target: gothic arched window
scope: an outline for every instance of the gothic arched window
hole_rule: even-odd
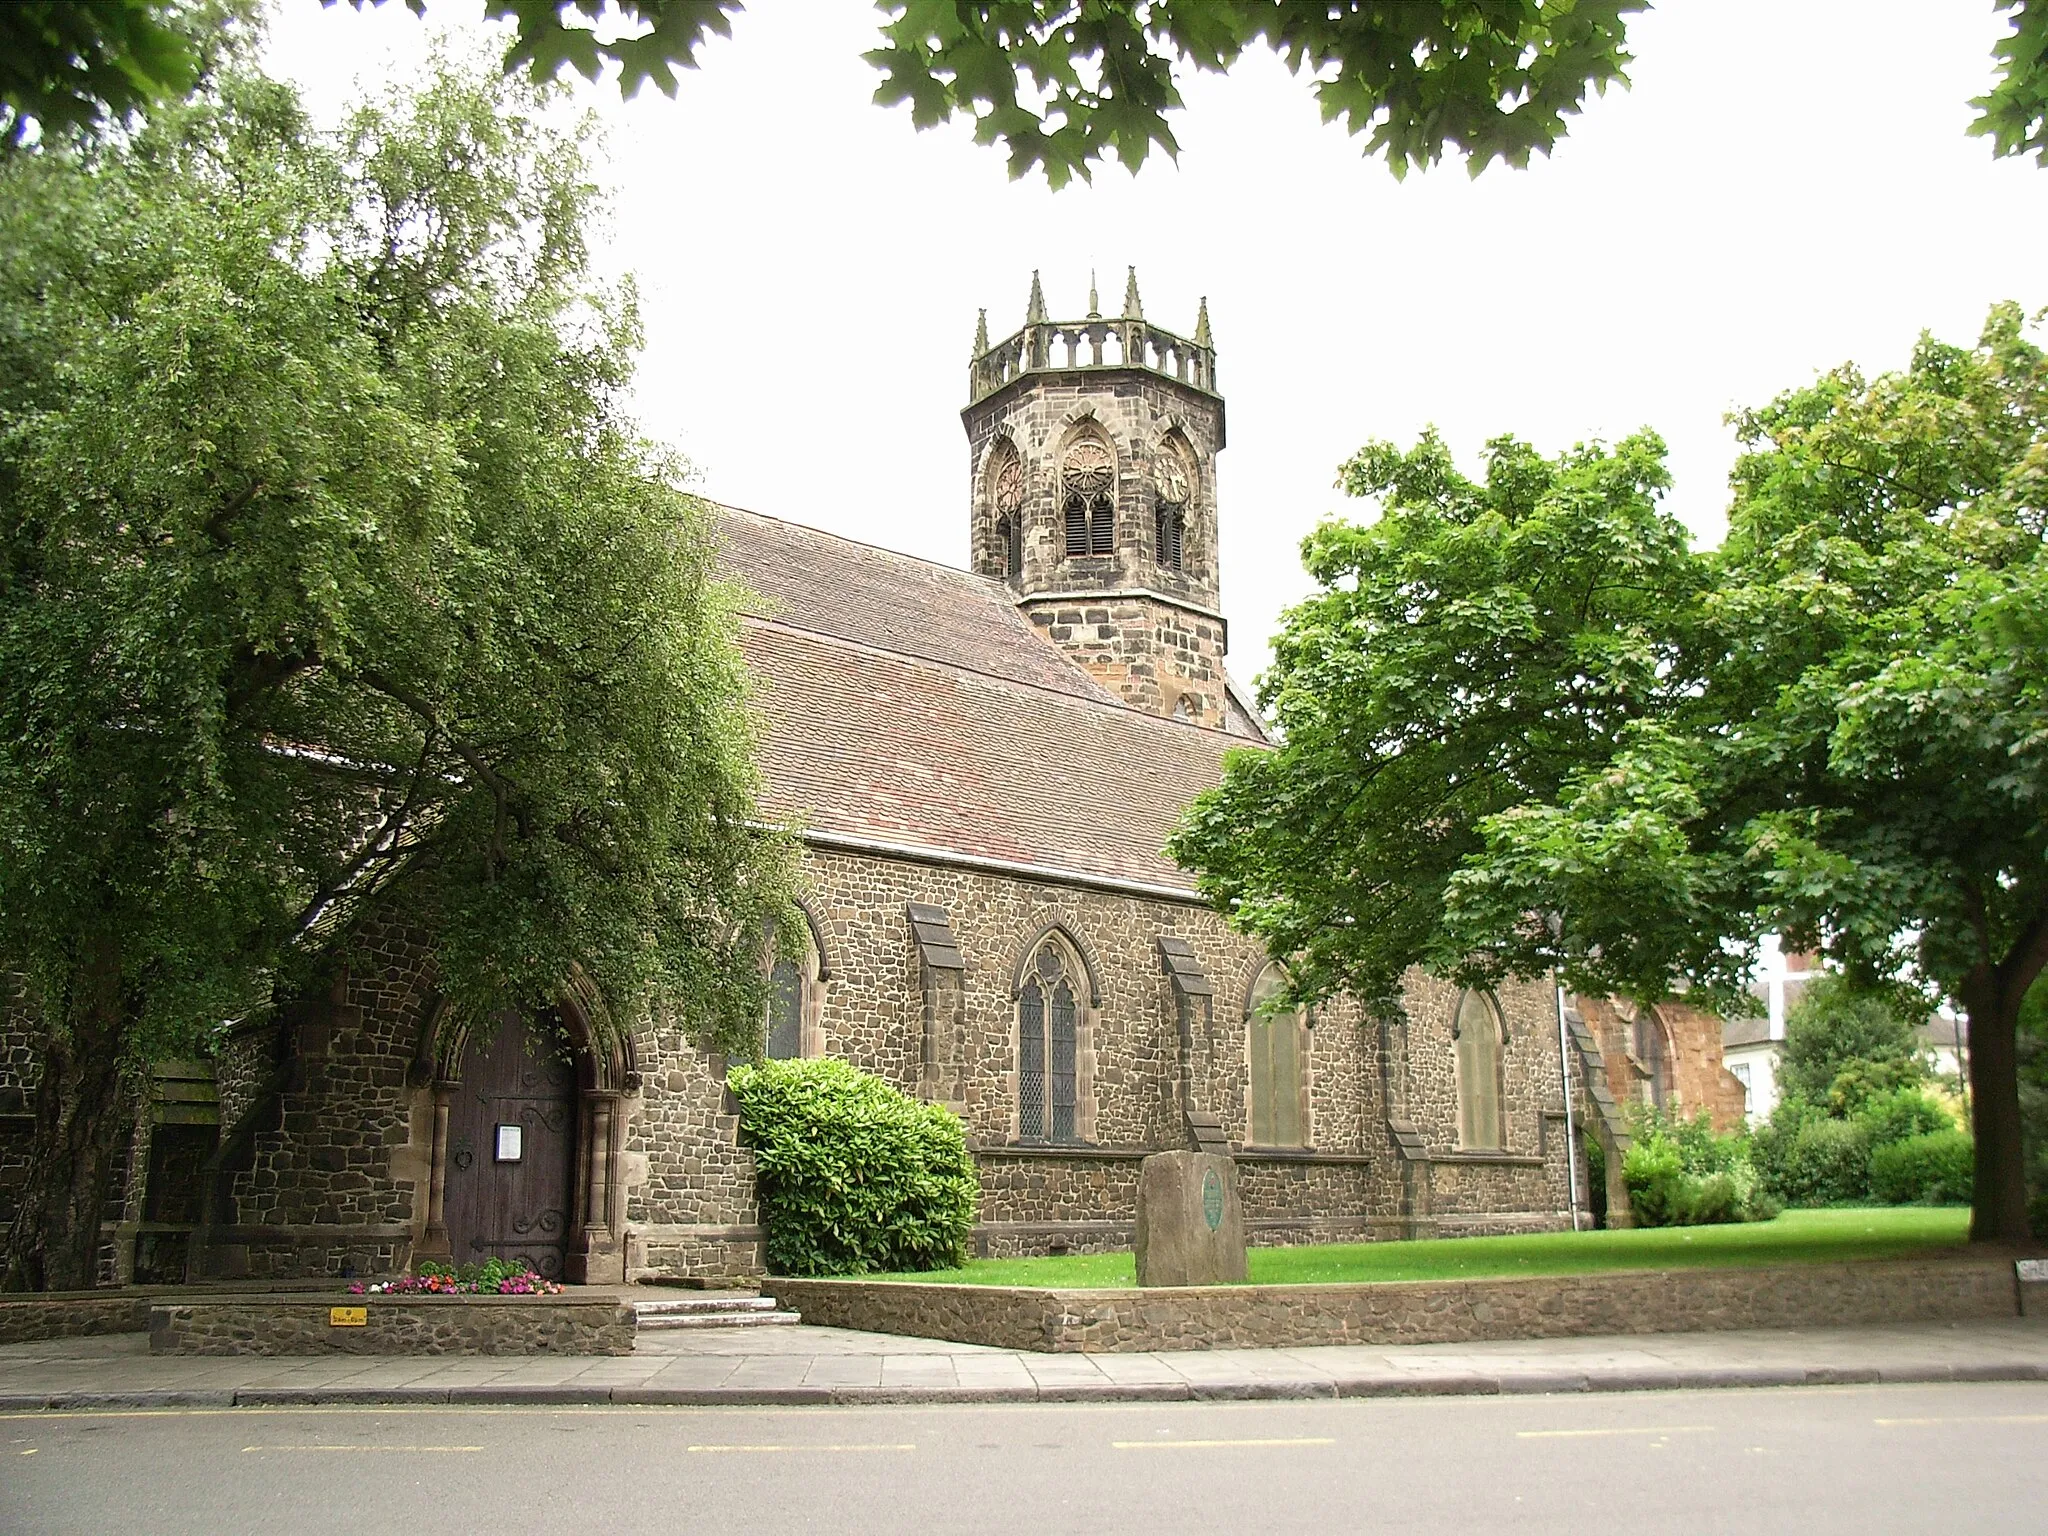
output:
[[[995,516],[995,533],[1005,576],[1015,580],[1022,572],[1023,514],[1025,491],[1022,463],[1013,445],[1003,439],[991,454],[988,472],[989,497]]]
[[[1650,1009],[1646,1007],[1639,1011],[1631,1024],[1631,1047],[1641,1080],[1640,1085],[1645,1100],[1660,1109],[1666,1108],[1672,1095],[1671,1063],[1666,1036],[1662,1023]]]
[[[1248,1139],[1252,1145],[1278,1147],[1302,1146],[1307,1143],[1304,1097],[1305,1018],[1302,1009],[1270,1014],[1261,1011],[1281,990],[1286,980],[1278,965],[1268,964],[1255,980],[1248,999],[1247,1017],[1250,1088]]]
[[[1502,1039],[1498,1012],[1485,994],[1471,990],[1460,995],[1453,1023],[1460,1148],[1467,1150],[1499,1151],[1503,1148],[1501,1102]]]
[[[1115,546],[1114,523],[1115,476],[1114,460],[1107,443],[1090,435],[1079,440],[1068,450],[1062,468],[1061,486],[1065,534],[1065,551],[1068,556],[1113,554]]]
[[[1153,469],[1154,491],[1155,557],[1158,564],[1171,570],[1181,570],[1183,563],[1186,511],[1192,483],[1187,457],[1174,440],[1170,439],[1161,445]]]
[[[1041,947],[1018,991],[1018,1139],[1025,1141],[1075,1142],[1079,1139],[1077,1117],[1077,1068],[1079,1003],[1076,973],[1059,943],[1049,940]]]
[[[764,1056],[770,1059],[792,1059],[821,1054],[823,1048],[818,1021],[822,1005],[822,963],[816,946],[807,930],[800,960],[777,955],[769,968]]]

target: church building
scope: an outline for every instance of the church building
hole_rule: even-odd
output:
[[[749,593],[737,638],[757,684],[766,818],[799,829],[804,957],[775,964],[765,1038],[770,1056],[837,1056],[960,1113],[981,1179],[974,1251],[994,1257],[1128,1247],[1139,1164],[1148,1153],[1191,1146],[1235,1155],[1251,1241],[1292,1243],[1552,1228],[1569,1224],[1565,1083],[1554,994],[1541,984],[1482,994],[1414,975],[1400,1016],[1375,1018],[1346,1000],[1271,1016],[1282,961],[1230,929],[1161,850],[1189,800],[1218,781],[1228,754],[1267,746],[1255,704],[1226,671],[1217,466],[1227,433],[1206,303],[1185,337],[1146,319],[1133,275],[1118,315],[1052,320],[1035,277],[1022,327],[993,343],[977,329],[964,412],[971,568],[960,570],[749,511],[719,511],[723,571]],[[515,1017],[488,1038],[443,1027],[429,942],[394,925],[363,933],[329,993],[237,1037],[217,1062],[166,1066],[139,1118],[125,1208],[110,1214],[109,1265],[126,1279],[388,1273],[428,1255],[521,1257],[572,1281],[759,1274],[763,1262],[751,1167],[723,1081],[726,1065],[660,1020],[606,1028],[597,1001],[565,983],[559,1007],[576,1059],[534,1060]],[[1613,1111],[1582,1027],[1569,1061],[1578,1113]]]

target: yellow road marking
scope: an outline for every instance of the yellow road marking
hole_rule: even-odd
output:
[[[1112,1447],[1118,1449],[1174,1449],[1303,1446],[1325,1446],[1335,1444],[1334,1438],[1320,1437],[1294,1438],[1169,1440],[1113,1441]]]
[[[2013,1414],[2007,1415],[1954,1416],[1910,1418],[1878,1418],[1873,1421],[1878,1426],[1889,1427],[1976,1423],[2008,1423],[2027,1424],[2048,1423],[2048,1414]]]
[[[479,1445],[440,1445],[288,1444],[284,1445],[251,1445],[242,1447],[243,1453],[296,1452],[323,1452],[346,1453],[374,1452],[441,1453],[479,1452],[485,1448]]]
[[[705,1453],[768,1453],[809,1451],[816,1452],[844,1452],[915,1451],[916,1445],[909,1443],[881,1443],[877,1444],[694,1444],[687,1447],[688,1452]]]
[[[25,1456],[36,1454],[38,1448],[30,1448],[19,1452],[20,1455]]]
[[[1662,1436],[1680,1434],[1716,1432],[1714,1426],[1628,1427],[1518,1431],[1515,1437],[1526,1439],[1607,1437],[1614,1436]]]

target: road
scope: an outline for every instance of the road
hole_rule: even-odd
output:
[[[1113,1532],[1126,1536],[1358,1531],[1685,1532],[2038,1532],[2048,1527],[2048,1383],[1223,1404],[668,1409],[426,1408],[98,1411],[0,1417],[0,1529],[12,1533],[327,1532],[661,1532],[1006,1533]]]

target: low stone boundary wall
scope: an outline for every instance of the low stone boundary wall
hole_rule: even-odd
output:
[[[1453,1343],[1537,1338],[1984,1319],[2017,1316],[2020,1303],[2012,1258],[1602,1272],[1588,1275],[1420,1282],[1099,1290],[1063,1290],[905,1282],[771,1279],[762,1287],[813,1324],[1046,1352],[1126,1352],[1352,1344]]]
[[[144,1332],[148,1326],[150,1309],[155,1298],[147,1294],[102,1295],[83,1291],[39,1293],[0,1299],[0,1345],[30,1342],[51,1338]]]
[[[452,1297],[328,1295],[316,1298],[240,1297],[181,1301],[151,1308],[148,1323],[152,1355],[624,1355],[634,1350],[635,1315],[631,1305],[614,1296],[468,1296]]]

